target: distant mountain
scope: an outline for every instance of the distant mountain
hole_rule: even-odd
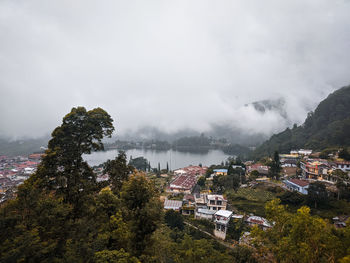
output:
[[[42,137],[44,138],[34,139],[29,139],[11,140],[4,138],[0,138],[0,155],[14,156],[21,155],[27,155],[36,152],[43,152],[45,147],[46,149],[49,138],[47,137]]]
[[[350,146],[350,85],[338,90],[331,94],[319,104],[315,111],[309,113],[303,125],[300,126],[294,125],[292,129],[288,128],[282,132],[274,135],[268,140],[258,147],[254,153],[255,158],[263,155],[272,154],[276,149],[280,152],[287,152],[292,149],[303,148],[310,148],[314,150],[320,150],[328,147],[337,146]]]
[[[226,139],[229,143],[238,144],[246,146],[254,146],[262,143],[268,138],[265,134],[259,133],[255,133],[249,134],[244,130],[237,127],[232,127],[227,124],[211,124],[211,127],[209,131],[204,132],[204,135],[210,137],[218,139]],[[129,131],[123,135],[119,135],[113,138],[114,140],[137,141],[159,140],[166,141],[172,143],[181,138],[186,137],[200,136],[202,133],[198,131],[187,129],[180,130],[172,133],[166,133],[155,127],[143,127],[135,131]]]

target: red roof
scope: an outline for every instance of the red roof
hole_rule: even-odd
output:
[[[41,157],[45,154],[41,153],[37,153],[39,154],[32,154],[27,157],[30,159],[41,159]]]
[[[189,167],[185,167],[181,169],[184,170],[187,174],[192,175],[202,175],[206,173],[207,167],[193,166],[187,166]]]
[[[170,184],[170,188],[177,188],[190,189],[194,187],[197,181],[195,176],[185,174],[179,176]]]
[[[338,165],[350,165],[350,161],[336,161],[334,162]]]
[[[296,179],[290,179],[289,181],[299,186],[304,187],[310,184],[309,183],[308,181],[307,181]]]

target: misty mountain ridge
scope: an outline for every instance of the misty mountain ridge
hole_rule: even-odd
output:
[[[116,139],[128,141],[141,141],[156,140],[167,141],[171,143],[181,138],[187,137],[198,136],[202,134],[208,137],[219,139],[226,139],[229,143],[240,144],[247,146],[253,146],[258,145],[268,139],[268,135],[261,133],[246,133],[243,129],[231,127],[227,125],[223,124],[212,124],[210,131],[201,132],[191,129],[184,129],[171,133],[169,133],[162,131],[156,127],[146,126],[148,127],[143,127],[135,131],[130,131],[122,135],[118,135],[112,138]]]
[[[293,128],[288,128],[282,132],[274,135],[255,150],[255,156],[260,156],[268,154],[272,154],[276,150],[280,152],[288,152],[293,149],[304,148],[309,148],[315,150],[321,150],[330,147],[339,147],[350,146],[350,85],[339,89],[329,95],[327,98],[320,102],[314,112],[309,112],[309,113],[304,123],[300,126],[294,125]]]
[[[121,135],[117,135],[116,138],[123,140],[137,141],[150,140],[160,140],[167,141],[171,143],[180,138],[192,136],[198,136],[203,133],[207,136],[219,139],[224,138],[229,142],[235,144],[240,144],[246,146],[254,146],[259,145],[268,139],[273,133],[268,133],[259,131],[259,127],[254,128],[242,128],[228,121],[217,123],[211,123],[209,129],[205,131],[199,131],[191,128],[183,129],[173,132],[164,132],[159,128],[152,126],[145,126],[135,130],[131,130]],[[281,130],[294,124],[289,117],[286,108],[286,100],[281,97],[274,99],[268,99],[252,102],[253,103],[244,104],[243,108],[253,107],[256,115],[260,118],[259,116],[263,117],[270,113],[273,113],[281,117],[283,121]]]
[[[117,140],[128,141],[149,141],[153,140],[164,141],[171,143],[179,139],[187,137],[199,136],[202,134],[210,138],[217,139],[225,139],[228,143],[241,145],[246,147],[257,146],[267,140],[272,133],[266,133],[258,130],[261,128],[258,124],[256,127],[243,128],[232,122],[226,121],[225,122],[211,123],[209,130],[201,131],[192,128],[182,129],[172,132],[165,132],[160,128],[149,125],[141,127],[135,130],[129,130],[120,134],[119,132],[111,138],[104,139],[104,143],[112,143]],[[257,116],[257,118],[263,118],[269,114],[274,114],[274,116],[279,116],[282,120],[280,130],[292,125],[292,122],[289,118],[286,109],[286,100],[281,97],[274,99],[266,99],[242,105],[242,109],[248,111],[253,111],[252,114]],[[29,154],[33,152],[37,152],[43,150],[39,147],[46,147],[49,136],[44,136],[40,138],[0,138],[0,154],[14,155]]]

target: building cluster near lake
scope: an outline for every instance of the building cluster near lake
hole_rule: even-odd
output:
[[[189,166],[184,168],[175,170],[174,172],[175,178],[171,183],[168,188],[168,192],[169,191],[176,193],[191,193],[197,182],[197,179],[205,174],[208,168],[209,167],[193,166]]]
[[[192,166],[188,166],[174,171],[175,177],[170,183],[166,191],[176,197],[181,193],[183,196],[182,200],[175,200],[166,198],[164,202],[164,210],[174,210],[179,212],[186,216],[192,216],[196,219],[201,220],[201,219],[210,221],[215,225],[214,232],[213,231],[214,236],[220,239],[225,240],[228,227],[230,220],[242,220],[249,226],[256,225],[264,229],[272,226],[265,218],[252,215],[254,214],[245,215],[234,213],[234,211],[228,210],[228,201],[222,194],[208,193],[202,193],[195,189],[198,179],[206,174],[208,167]],[[226,176],[228,172],[228,169],[213,169],[213,173],[207,178],[208,180],[213,179],[214,176]],[[233,168],[244,168],[241,166],[236,166]]]
[[[229,222],[240,220],[248,227],[257,226],[264,230],[272,227],[274,223],[267,221],[264,217],[250,213],[243,213],[231,204],[224,194],[215,193],[208,188],[201,192],[197,183],[200,177],[205,177],[207,185],[213,185],[213,179],[228,175],[227,164],[226,167],[220,167],[213,169],[208,174],[209,167],[190,166],[173,171],[174,176],[166,188],[167,197],[164,201],[164,209],[177,211],[185,216],[189,216],[197,220],[206,220],[210,222],[215,226],[213,232],[215,237],[225,240]],[[229,169],[239,169],[244,175],[248,179],[249,183],[245,184],[241,182],[240,187],[246,187],[250,188],[259,183],[281,188],[278,191],[296,192],[306,196],[310,185],[315,182],[320,182],[326,186],[327,191],[336,192],[335,184],[339,181],[345,182],[347,185],[350,181],[350,161],[346,161],[339,158],[336,155],[331,158],[325,159],[320,158],[319,153],[314,153],[310,150],[301,149],[297,151],[292,151],[287,154],[279,154],[280,176],[277,180],[272,180],[271,176],[270,165],[262,161],[258,162],[248,161],[239,165],[231,163]],[[339,227],[346,227],[346,219],[350,216],[344,215],[333,217],[334,226]],[[249,230],[241,237],[244,237],[242,242],[249,240]]]
[[[317,181],[323,182],[330,187],[335,185],[339,181],[349,181],[350,165],[350,161],[346,161],[338,158],[335,155],[334,158],[329,159],[325,159],[319,158],[319,153],[312,154],[312,150],[303,150],[299,151],[291,151],[290,154],[280,154],[282,168],[283,167],[288,167],[297,169],[299,165],[300,169],[300,174],[298,174],[297,178],[289,179],[286,174],[286,180],[283,181],[286,188],[290,190],[295,190],[302,194],[308,194],[307,189],[310,183]],[[337,170],[343,172],[341,177],[337,171]]]
[[[28,156],[15,156],[17,157],[0,156],[0,194],[2,195],[0,201],[1,203],[13,197],[15,194],[17,186],[21,184],[32,174],[36,171],[37,167],[40,162],[42,154],[32,154]]]

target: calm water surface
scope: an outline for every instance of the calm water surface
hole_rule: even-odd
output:
[[[126,152],[128,159],[132,156],[132,158],[140,157],[144,157],[150,162],[152,167],[158,167],[158,163],[160,163],[161,169],[166,168],[167,163],[169,164],[169,168],[172,170],[184,167],[190,165],[197,165],[201,163],[204,166],[209,166],[213,164],[219,164],[224,161],[230,156],[219,150],[211,150],[206,153],[197,153],[181,152],[172,150],[164,151],[147,150],[137,149],[133,149],[131,150],[127,150]],[[118,150],[110,150],[103,152],[95,152],[89,155],[85,155],[84,158],[91,166],[99,165],[109,159],[114,159],[118,154]]]

